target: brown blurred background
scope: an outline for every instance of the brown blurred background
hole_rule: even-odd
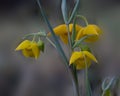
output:
[[[40,13],[39,8],[35,0],[0,0],[0,96],[73,96],[72,82],[70,78],[69,73],[66,72],[65,68],[64,63],[55,49],[46,41],[46,46],[44,54],[42,52],[39,59],[35,60],[31,58],[26,58],[19,52],[15,52],[14,50],[18,44],[22,41],[22,37],[26,34],[34,32],[39,32],[42,28],[47,32],[49,31]],[[119,76],[120,70],[120,50],[119,52],[120,46],[119,42],[120,40],[120,0],[80,0],[80,6],[79,13],[83,15],[88,19],[89,23],[93,23],[99,25],[103,31],[103,33],[99,41],[89,46],[93,49],[93,52],[98,59],[99,63],[98,65],[93,64],[90,69],[89,72],[91,84],[92,86],[93,96],[98,96],[101,91],[101,81],[107,76]],[[41,0],[45,11],[53,27],[63,23],[63,21],[60,8],[61,0]],[[78,72],[79,79],[80,85],[80,94],[84,95],[84,70]],[[73,10],[72,9],[74,5],[74,0],[68,0],[69,10]],[[114,89],[114,96],[120,96],[119,89]],[[63,47],[67,54],[67,48],[64,44]]]

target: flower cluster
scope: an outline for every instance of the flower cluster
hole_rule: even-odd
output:
[[[91,65],[91,61],[93,61],[97,63],[97,58],[96,60],[95,56],[90,52],[91,51],[85,48],[82,47],[84,46],[79,44],[75,47],[79,47],[80,51],[74,51],[74,47],[70,57],[69,64],[70,65],[74,64],[76,67],[76,69],[85,69],[87,66],[87,68]],[[98,40],[101,33],[102,33],[100,28],[96,25],[91,24],[86,26],[87,27],[83,27],[77,24],[75,26],[76,35],[75,37],[74,44],[72,45],[76,44],[76,42],[80,40],[84,37],[86,36],[88,37],[84,39],[83,42],[94,42]],[[35,40],[29,41],[31,40],[26,40],[21,43],[20,43],[16,49],[16,51],[22,50],[23,55],[26,57],[32,57],[37,59],[41,53],[39,52],[44,50],[44,43],[40,40],[39,42],[33,41]],[[68,30],[66,24],[63,24],[59,25],[57,27],[53,28],[54,33],[58,36],[59,36],[61,40],[64,44],[68,44],[69,43],[68,40],[69,39],[68,36]],[[69,24],[69,33],[71,37],[72,35],[74,26],[73,24]],[[46,36],[50,37],[49,36],[51,35],[50,31]]]
[[[99,37],[101,33],[102,33],[100,28],[97,26],[92,24],[90,25],[85,26],[87,27],[83,27],[81,26],[76,24],[75,29],[76,29],[77,37],[76,35],[76,40],[78,40],[85,36],[87,36],[87,35],[91,37],[89,37],[84,41],[89,42],[93,42],[97,40],[98,40]],[[64,24],[60,24],[62,25],[59,25],[53,29],[56,35],[59,36],[62,41],[66,44],[68,44],[68,33],[67,26]],[[70,35],[72,35],[73,25],[74,24],[69,24],[69,29]],[[50,33],[47,34],[50,35]]]
[[[87,68],[91,65],[91,61],[93,61],[97,63],[98,62],[94,55],[88,50],[83,49],[82,52],[80,46],[78,44],[77,48],[79,46],[80,50],[81,51],[73,51],[70,58],[69,63],[69,65],[74,64],[76,67],[76,69],[85,69],[87,66]],[[79,40],[85,36],[89,36],[83,41],[86,42],[94,42],[98,40],[102,32],[100,28],[96,25],[90,24],[84,27],[81,26],[76,24],[75,27],[76,33],[75,42],[79,41]],[[59,36],[63,43],[68,44],[68,32],[66,24],[62,24],[60,25],[59,25],[53,29],[56,35]],[[73,24],[69,24],[69,31],[71,37],[73,29]],[[51,33],[48,33],[48,37],[50,34]]]

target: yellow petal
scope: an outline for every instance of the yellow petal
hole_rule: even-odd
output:
[[[77,69],[81,69],[85,68],[85,64],[84,60],[81,60],[79,59],[75,61],[75,64]]]
[[[15,49],[16,51],[21,50],[26,48],[31,45],[29,44],[32,43],[28,40],[23,41],[22,43],[19,44],[21,45],[17,45],[19,46]]]
[[[67,33],[67,29],[65,24],[61,24],[63,25],[60,25],[56,27],[53,29],[56,35],[59,35]]]
[[[30,46],[32,46],[32,51],[34,55],[35,58],[37,59],[39,57],[40,51],[36,43],[34,43]]]
[[[34,55],[31,49],[27,50],[29,49],[23,49],[22,52],[25,57],[34,57]]]
[[[102,30],[96,25],[91,24],[91,26],[95,28],[98,34],[102,34]]]
[[[61,35],[60,38],[63,42],[63,43],[67,44],[68,42],[68,38],[67,34],[65,35]]]
[[[22,53],[25,57],[29,57],[29,55],[28,50],[27,52],[24,48],[22,51]]]
[[[75,62],[76,66],[77,71],[78,70],[85,69],[86,67],[84,59],[83,60],[79,60],[79,59]],[[87,68],[89,68],[91,64],[91,62],[88,58],[87,60]]]
[[[84,28],[84,33],[83,31],[84,35],[99,35],[99,34],[96,29],[96,27],[92,25],[88,25],[88,26]]]
[[[87,58],[91,59],[92,60],[97,63],[98,63],[98,62],[94,55],[87,51],[83,51],[83,52]]]
[[[84,28],[81,28],[78,32],[76,39],[77,40],[78,40],[85,35],[83,34]]]
[[[53,31],[54,31],[56,35],[61,36],[59,35],[67,34],[68,33],[67,29],[66,24],[62,24],[58,26],[53,29]],[[76,24],[75,29],[76,27],[76,32],[78,32],[82,27]],[[73,24],[69,24],[69,29],[71,34],[73,28]],[[50,36],[52,34],[50,32],[46,35]]]
[[[82,52],[73,52],[72,57],[71,55],[70,59],[69,63],[71,64],[74,63],[77,59],[82,58],[83,58],[83,56]]]
[[[94,25],[90,24],[92,25],[89,25],[83,28],[79,31],[77,35],[76,40],[78,40],[87,35],[92,35],[85,40],[87,42],[93,42],[98,40],[99,38],[99,36],[102,32],[100,28],[98,26]]]
[[[82,27],[76,24],[75,27],[77,33]],[[71,33],[73,29],[73,24],[69,24],[69,29]]]
[[[87,42],[94,42],[98,40],[99,38],[99,36],[98,35],[94,35],[89,37],[84,41]]]

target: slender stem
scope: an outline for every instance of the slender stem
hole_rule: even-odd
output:
[[[70,33],[69,24],[66,24],[67,29],[68,33],[68,41],[70,49],[69,55],[70,54],[71,56],[72,50],[72,46],[71,37]]]
[[[104,96],[105,92],[106,91],[103,91],[101,96]]]
[[[58,51],[61,56],[62,58],[63,56],[63,59],[65,62],[66,67],[68,67],[69,62],[68,61],[66,56],[58,40],[55,34],[49,21],[41,5],[41,4],[40,0],[37,0],[38,5],[39,7],[44,20],[45,20],[45,22],[49,28],[54,40],[56,47]]]
[[[35,41],[36,35],[35,33],[32,40],[33,43]]]
[[[77,71],[75,65],[73,63],[72,67],[71,71],[72,69],[73,80],[74,78],[74,83],[75,85],[74,84],[75,88],[75,96],[80,96],[79,91],[79,87],[78,80]],[[66,24],[68,33],[68,40],[70,49],[70,53],[69,54],[71,55],[73,50],[72,45],[71,37],[70,33],[69,24]]]
[[[69,24],[74,17],[76,13],[79,6],[80,0],[76,0],[76,3],[74,8],[69,19],[68,24]]]
[[[76,83],[74,82],[76,82],[74,78],[74,73],[73,75],[72,71],[69,70],[69,64],[68,66],[69,63],[62,48],[56,36],[55,35],[55,34],[52,28],[50,23],[47,18],[47,17],[42,8],[41,4],[39,0],[37,0],[37,2],[39,6],[41,13],[45,21],[45,22],[48,26],[52,35],[55,42],[56,48],[57,48],[59,53],[63,58],[65,62],[65,66],[67,71],[72,75],[70,75],[73,85],[73,89],[75,93],[76,86]],[[79,95],[78,94],[78,96],[79,96]]]
[[[85,78],[86,90],[87,95],[85,96],[91,96],[89,83],[88,76],[88,67],[86,58],[84,54],[83,53],[85,64]]]
[[[85,17],[81,15],[77,15],[77,17],[81,18],[83,21],[84,19],[84,21],[87,27],[88,24],[88,22],[86,18],[87,17]]]
[[[47,36],[46,38],[49,42],[50,44],[51,42],[51,45],[54,45],[52,46],[56,48],[56,46]]]
[[[77,73],[76,67],[73,63],[72,67],[72,71],[74,75],[75,84],[76,88],[76,96],[80,96],[79,91],[79,86]]]

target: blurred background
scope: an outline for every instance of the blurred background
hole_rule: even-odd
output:
[[[57,52],[49,43],[45,41],[45,50],[44,55],[42,52],[39,59],[35,60],[31,58],[26,58],[19,52],[15,52],[16,46],[23,40],[22,37],[28,33],[39,32],[42,28],[47,32],[49,32],[47,25],[45,24],[40,12],[39,8],[35,0],[0,0],[0,96],[73,96],[73,92],[71,79],[68,72],[66,72],[65,68],[64,63],[61,58]],[[103,33],[99,41],[95,43],[90,45],[95,55],[98,59],[99,63],[98,65],[93,64],[89,70],[90,81],[92,86],[93,96],[98,96],[101,91],[101,83],[105,77],[110,76],[110,77],[115,76],[119,76],[120,70],[120,50],[119,52],[120,46],[119,42],[120,40],[120,0],[80,0],[80,4],[79,13],[87,18],[89,23],[93,23],[99,25],[103,32]],[[62,17],[60,8],[61,0],[42,0],[42,5],[53,27],[58,25],[64,23]],[[80,95],[84,96],[84,70],[80,70],[82,71],[78,71],[80,91]],[[68,7],[70,11],[74,8],[75,0],[68,0]],[[113,96],[120,96],[119,88],[113,87]],[[65,51],[67,54],[67,46],[63,45]]]

